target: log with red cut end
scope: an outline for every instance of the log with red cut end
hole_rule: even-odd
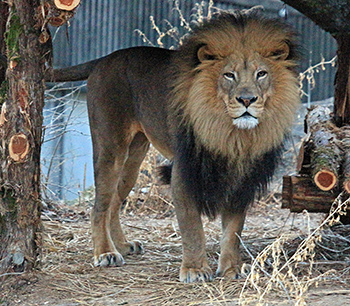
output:
[[[315,184],[321,189],[321,190],[326,191],[333,189],[337,184],[338,180],[337,177],[334,172],[330,171],[326,169],[322,169],[315,174],[314,179]]]
[[[308,154],[310,155],[310,159],[311,177],[318,188],[324,191],[332,190],[338,183],[338,174],[340,165],[342,161],[342,156],[339,142],[337,138],[338,129],[331,120],[331,111],[327,108],[318,106],[310,110],[306,118],[306,123],[309,136]]]
[[[341,152],[339,148],[338,142],[334,134],[329,131],[323,130],[319,130],[314,134],[313,141],[313,149],[310,155],[311,159],[311,171],[313,180],[317,187],[324,191],[327,191],[332,189],[337,185],[338,181],[338,174],[339,168],[341,161]]]

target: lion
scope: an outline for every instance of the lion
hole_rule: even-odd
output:
[[[239,249],[239,241],[248,207],[265,189],[273,174],[278,162],[284,140],[294,120],[294,114],[300,102],[296,69],[298,56],[296,38],[290,27],[278,20],[264,18],[258,12],[219,12],[211,18],[196,26],[176,51],[153,47],[136,47],[120,50],[102,58],[80,65],[53,71],[53,81],[75,81],[88,79],[87,103],[93,146],[93,157],[96,199],[91,218],[95,266],[123,266],[125,255],[143,253],[143,246],[139,240],[130,241],[125,238],[119,219],[120,208],[136,181],[140,166],[151,144],[172,163],[162,170],[165,180],[170,181],[173,201],[182,238],[183,256],[179,276],[181,282],[211,281],[214,276],[206,256],[205,239],[201,217],[205,215],[212,219],[221,214],[222,228],[221,252],[216,273],[220,277],[237,278],[240,274],[241,259]]]

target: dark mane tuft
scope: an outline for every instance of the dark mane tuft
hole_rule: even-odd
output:
[[[225,209],[234,213],[241,213],[253,202],[256,196],[261,196],[266,190],[267,186],[271,179],[281,156],[282,145],[264,154],[250,165],[249,171],[242,177],[236,164],[230,162],[227,158],[210,153],[203,147],[199,148],[195,145],[193,132],[188,130],[183,130],[183,133],[178,135],[178,153],[182,179],[184,180],[187,191],[192,196],[195,201],[199,211],[210,218],[214,218]]]

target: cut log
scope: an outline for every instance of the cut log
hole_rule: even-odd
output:
[[[331,112],[329,108],[320,106],[317,106],[310,109],[305,118],[306,123],[305,128],[305,133],[311,133],[316,129],[318,125],[322,125],[327,123],[331,118]]]
[[[54,3],[57,8],[63,10],[70,11],[74,9],[80,4],[80,0],[54,0]]]
[[[315,173],[314,180],[314,181],[317,187],[324,191],[327,191],[333,189],[337,184],[338,180],[334,172],[324,169],[323,169]]]
[[[339,167],[341,160],[341,153],[338,144],[338,142],[334,134],[329,131],[321,129],[314,133],[312,138],[313,144],[313,149],[310,155],[311,159],[311,172],[313,180],[317,187],[324,191],[332,190],[337,184],[338,180],[338,175]]]
[[[339,169],[342,159],[341,151],[337,137],[338,128],[333,124],[330,117],[331,113],[329,109],[324,107],[317,107],[311,109],[306,117],[306,125],[309,136],[309,142],[304,149],[310,157],[310,167],[311,171],[310,173],[317,187],[324,191],[332,190],[338,183],[338,175]]]
[[[336,198],[337,194],[330,191],[323,191],[315,186],[312,179],[308,177],[300,176],[284,176],[283,179],[282,202],[282,208],[290,209],[291,212],[301,212],[306,209],[309,212],[317,212],[328,213],[330,210],[332,204]]]

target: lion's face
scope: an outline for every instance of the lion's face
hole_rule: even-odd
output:
[[[265,104],[271,92],[271,72],[268,63],[258,54],[253,54],[246,58],[234,56],[227,58],[218,81],[218,93],[219,97],[224,103],[226,112],[232,119],[233,124],[240,129],[251,129],[255,127],[259,124],[259,120],[265,109]]]

